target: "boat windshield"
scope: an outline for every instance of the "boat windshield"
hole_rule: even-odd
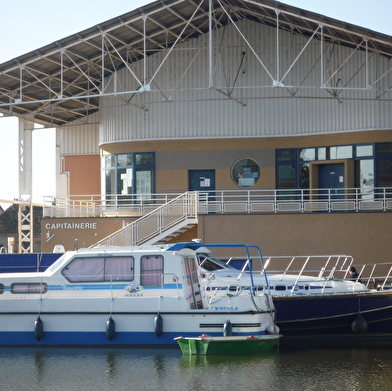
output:
[[[230,266],[229,266],[222,261],[216,258],[212,257],[202,254],[198,254],[198,258],[199,266],[202,268],[206,271],[223,270],[236,270],[236,269]]]

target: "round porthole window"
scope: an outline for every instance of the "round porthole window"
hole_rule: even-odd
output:
[[[246,188],[254,186],[257,182],[259,178],[260,174],[260,169],[257,163],[252,159],[246,158],[242,158],[235,163],[232,168],[231,173],[232,179],[236,185],[242,188]]]

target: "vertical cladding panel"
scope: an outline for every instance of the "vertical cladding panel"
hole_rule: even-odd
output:
[[[276,29],[256,22],[241,20],[238,25],[259,58],[254,55],[233,26],[228,26],[214,32],[215,48],[220,42],[222,46],[214,51],[214,85],[221,90],[205,89],[209,84],[208,35],[186,41],[174,49],[166,61],[162,64],[166,51],[148,57],[148,76],[152,77],[157,69],[162,66],[151,84],[151,89],[156,91],[126,95],[116,98],[102,97],[102,102],[101,143],[124,140],[217,137],[285,136],[299,134],[311,134],[387,127],[389,123],[389,102],[373,104],[363,98],[372,94],[376,97],[376,92],[320,89],[321,79],[321,43],[314,38],[299,57],[300,52],[309,39],[289,32],[280,32],[280,74],[287,88],[273,87],[273,79],[277,77],[276,38]],[[366,53],[358,51],[350,58],[352,49],[329,43],[325,45],[325,67],[328,77],[327,86],[363,88],[365,67],[360,67],[364,64]],[[137,90],[138,84],[125,68],[118,72],[120,89]],[[374,55],[371,60],[371,74],[384,74],[389,66],[387,59]],[[140,78],[143,73],[143,60],[131,65]],[[385,87],[389,78],[384,78],[379,84]],[[260,58],[267,70],[261,65]]]
[[[375,88],[379,89],[375,94],[375,98],[381,100],[376,104],[378,105],[374,104],[375,109],[374,112],[374,120],[377,124],[379,128],[389,127],[392,128],[388,120],[391,116],[392,106],[391,108],[390,100],[392,100],[392,93],[389,87],[392,85],[392,73],[388,71],[392,68],[392,59],[388,59],[378,56],[373,59],[374,68],[378,71],[370,72],[378,77],[385,75],[381,80],[375,83]]]
[[[99,138],[99,113],[94,113],[88,117],[89,123],[85,123],[78,121],[71,125],[63,126],[65,127],[58,127],[61,132],[61,154],[64,155],[99,154],[98,144]]]

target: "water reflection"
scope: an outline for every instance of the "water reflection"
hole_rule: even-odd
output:
[[[35,373],[34,378],[37,385],[38,387],[42,383],[44,376],[44,366],[45,360],[43,355],[41,351],[36,351],[34,355],[34,365]]]
[[[279,352],[268,355],[247,357],[219,356],[183,356],[178,349],[97,349],[47,348],[43,349],[25,348],[0,348],[0,374],[2,381],[1,390],[27,389],[33,391],[111,390],[160,390],[164,391],[179,390],[199,391],[210,390],[262,390],[267,388],[271,391],[352,390],[388,390],[387,385],[392,382],[392,359],[389,349],[378,346],[348,347],[342,348],[338,345],[322,348],[303,343],[296,346],[287,346]]]
[[[106,353],[106,368],[105,372],[106,374],[106,378],[109,384],[113,383],[115,379],[116,375],[116,353],[112,351],[110,351]]]

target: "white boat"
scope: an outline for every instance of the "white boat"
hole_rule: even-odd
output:
[[[233,278],[225,278],[224,287],[214,294],[213,301],[209,293],[210,281],[204,277],[195,251],[186,242],[173,245],[140,247],[104,247],[74,251],[65,253],[44,272],[14,273],[0,273],[0,345],[154,345],[176,344],[174,338],[180,335],[186,337],[197,337],[202,334],[213,336],[228,336],[263,335],[277,331],[274,325],[274,306],[268,290],[266,277],[255,286],[252,271],[233,273]],[[250,258],[250,251],[257,251],[261,260],[261,250],[254,246],[236,245],[208,245],[208,247],[229,247],[242,249]],[[230,287],[239,284],[243,288],[233,294]]]

